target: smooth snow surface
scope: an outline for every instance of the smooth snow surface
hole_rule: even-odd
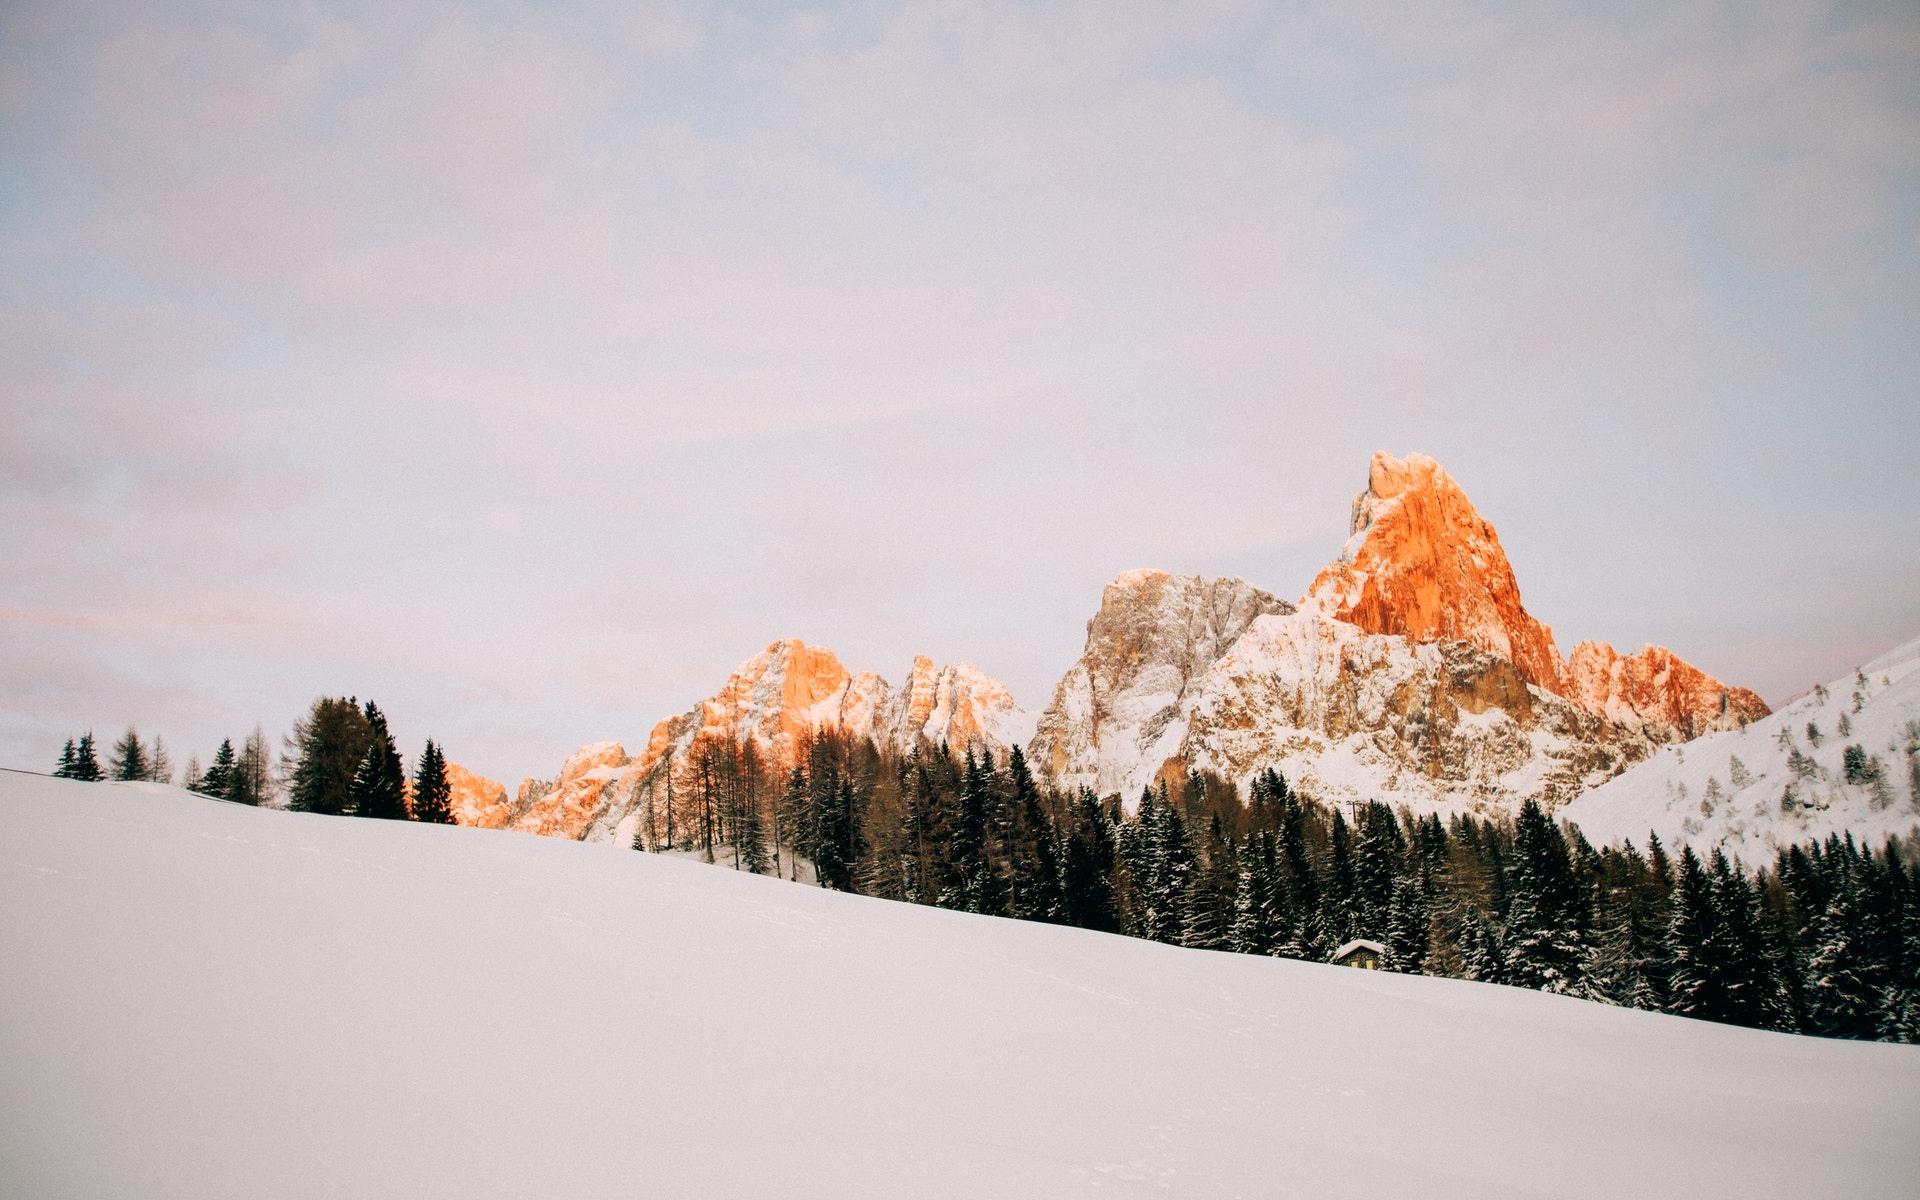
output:
[[[1920,1050],[1762,1034],[1495,987],[1218,954],[851,897],[616,848],[493,832],[318,817],[229,806],[153,785],[82,784],[0,773],[0,1195],[26,1197],[739,1197],[1812,1196],[1909,1194],[1920,1174]]]

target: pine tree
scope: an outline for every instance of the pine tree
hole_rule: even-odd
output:
[[[1328,866],[1321,892],[1320,913],[1324,939],[1337,945],[1362,935],[1359,925],[1356,898],[1357,889],[1349,828],[1342,814],[1337,811],[1333,814],[1328,847]]]
[[[1405,973],[1424,973],[1429,952],[1432,917],[1429,904],[1416,879],[1409,875],[1403,875],[1394,881],[1386,919],[1386,932],[1389,969]]]
[[[379,795],[381,771],[378,749],[370,745],[363,755],[349,786],[345,815],[375,815],[368,808],[377,809],[383,800]]]
[[[273,798],[275,787],[265,733],[257,724],[255,729],[245,737],[236,759],[230,796],[237,802],[256,806],[266,804]]]
[[[1714,1019],[1759,1028],[1790,1029],[1789,1006],[1784,988],[1760,925],[1756,898],[1745,874],[1733,867],[1722,851],[1716,848],[1711,861],[1712,896],[1717,919],[1711,937],[1715,942],[1709,957],[1719,964],[1719,1009]]]
[[[912,904],[935,904],[940,893],[940,882],[936,874],[939,834],[936,816],[940,803],[930,765],[924,760],[920,749],[915,747],[906,765],[911,781],[907,794],[899,848],[902,899]]]
[[[786,833],[792,852],[789,879],[798,879],[798,859],[815,857],[812,839],[815,823],[811,805],[812,792],[806,772],[796,764],[789,772],[787,784],[776,804],[776,844],[781,831]]]
[[[1062,853],[1063,904],[1067,923],[1081,928],[1116,933],[1121,927],[1113,885],[1116,856],[1112,827],[1101,810],[1100,802],[1091,791],[1082,787],[1072,806],[1072,825]]]
[[[757,798],[750,798],[740,809],[735,844],[738,865],[755,874],[766,874],[769,868],[764,825]]]
[[[1386,932],[1391,901],[1405,843],[1391,809],[1377,802],[1370,802],[1359,811],[1354,859],[1353,935],[1381,941]]]
[[[1870,769],[1867,754],[1859,744],[1849,744],[1843,748],[1843,777],[1847,783],[1859,785],[1871,782],[1874,774]]]
[[[1442,913],[1430,905],[1431,913],[1428,934],[1428,949],[1422,972],[1433,977],[1462,979],[1470,978],[1455,925],[1449,923]]]
[[[371,736],[349,788],[349,808],[354,815],[378,819],[401,820],[407,819],[404,770],[383,713],[373,701],[368,701],[363,712]]]
[[[1690,846],[1683,847],[1672,905],[1672,915],[1668,933],[1668,958],[1670,966],[1666,1012],[1710,1020],[1716,1019],[1723,1006],[1719,996],[1718,975],[1721,965],[1713,956],[1721,941],[1716,936],[1718,919],[1710,880]]]
[[[1876,1033],[1881,1039],[1912,1044],[1920,1041],[1920,872],[1902,867],[1890,844],[1887,867],[1888,885],[1899,893],[1899,908],[1891,930],[1893,954],[1892,968],[1881,989]]]
[[[444,754],[432,739],[428,739],[417,761],[413,782],[411,818],[421,823],[455,824],[451,808],[451,791]]]
[[[134,728],[130,726],[124,736],[115,745],[112,759],[109,764],[113,779],[120,781],[141,781],[148,778],[149,762],[145,748]]]
[[[66,741],[53,774],[54,777],[70,779],[74,777],[77,756],[75,742],[70,737]]]
[[[1060,918],[1062,907],[1061,884],[1052,824],[1043,809],[1040,794],[1020,746],[1010,748],[1006,774],[1008,830],[1006,840],[1009,904],[1011,915],[1022,919],[1052,921]]]
[[[1810,1031],[1826,1036],[1853,1038],[1870,1037],[1876,1029],[1884,1001],[1870,971],[1864,944],[1863,915],[1858,886],[1849,872],[1812,928],[1812,948],[1805,970],[1808,991]]]
[[[817,806],[813,841],[815,852],[814,860],[819,886],[835,890],[855,891],[856,865],[861,850],[852,782],[842,776]]]
[[[1229,949],[1232,943],[1237,885],[1241,870],[1237,847],[1225,836],[1223,824],[1217,811],[1210,820],[1204,856],[1197,864],[1183,902],[1182,925],[1183,945],[1203,949]]]
[[[296,760],[292,772],[289,801],[293,810],[331,814],[349,813],[351,783],[374,735],[365,712],[355,699],[324,697],[315,701],[307,717],[296,724],[292,739]]]
[[[1306,815],[1304,806],[1296,796],[1287,792],[1283,780],[1275,802],[1279,810],[1278,851],[1274,901],[1278,918],[1279,954],[1318,961],[1331,949],[1321,915],[1322,899],[1306,842]]]
[[[1257,834],[1242,854],[1235,884],[1230,945],[1237,952],[1263,955],[1275,953],[1281,943],[1282,933],[1277,902],[1278,872],[1276,839],[1270,829]]]
[[[1514,863],[1510,879],[1506,925],[1509,982],[1556,992],[1572,992],[1578,980],[1586,913],[1581,890],[1564,837],[1534,799],[1525,800],[1515,824]]]
[[[941,906],[963,911],[995,915],[1006,913],[1004,885],[989,855],[989,842],[994,780],[990,762],[983,762],[969,750],[966,755],[958,805],[948,841],[951,874],[942,893]]]
[[[1190,885],[1196,858],[1188,838],[1184,822],[1167,798],[1164,787],[1154,803],[1142,810],[1138,893],[1140,936],[1176,945],[1183,943],[1187,890]]]
[[[91,731],[87,731],[81,737],[77,745],[71,778],[82,781],[100,781],[104,776],[97,757],[94,738]]]
[[[1631,911],[1624,903],[1613,906],[1611,917],[1586,946],[1576,995],[1609,1004],[1644,1009],[1657,1009],[1657,998],[1643,970],[1644,954],[1639,944]]]
[[[198,790],[202,794],[223,799],[232,799],[236,786],[236,759],[230,739],[223,739],[207,769],[200,779]]]
[[[1653,998],[1653,1008],[1665,1011],[1671,967],[1669,932],[1672,916],[1673,866],[1657,834],[1650,832],[1644,868],[1632,885],[1628,905],[1634,924],[1634,943],[1641,951],[1640,968]]]
[[[1460,916],[1456,941],[1466,978],[1482,982],[1497,983],[1509,982],[1507,966],[1509,959],[1498,929],[1469,907]]]

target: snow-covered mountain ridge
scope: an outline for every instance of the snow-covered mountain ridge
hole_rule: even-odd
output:
[[[1272,766],[1326,801],[1378,799],[1424,811],[1514,811],[1528,795],[1556,807],[1671,741],[1738,726],[1767,712],[1756,694],[1720,683],[1660,646],[1624,657],[1602,643],[1583,643],[1563,661],[1549,628],[1528,614],[1498,535],[1448,473],[1429,457],[1375,455],[1366,487],[1353,504],[1349,539],[1295,608],[1241,582],[1132,571],[1107,585],[1082,653],[1043,712],[1029,758],[1058,785],[1132,797],[1156,780],[1207,767],[1242,781]],[[1266,597],[1264,602],[1222,609],[1234,620],[1195,621],[1192,597]]]
[[[897,689],[873,671],[849,672],[832,651],[794,638],[776,642],[738,667],[713,696],[654,726],[639,754],[630,757],[620,742],[590,743],[574,753],[553,781],[525,781],[508,824],[513,828],[544,835],[599,840],[612,837],[631,838],[633,814],[649,791],[665,794],[669,776],[682,796],[694,789],[703,750],[728,753],[751,746],[761,770],[776,783],[790,769],[810,733],[829,729],[905,751],[927,742],[1001,753],[1033,736],[1033,721],[1002,684],[967,664],[938,665],[924,655],[915,659],[904,684]]]
[[[1642,843],[1650,830],[1670,844],[1717,845],[1752,863],[1769,862],[1780,848],[1842,832],[1874,845],[1889,834],[1912,834],[1920,822],[1920,639],[1914,640],[1745,727],[1662,748],[1653,757],[1578,799],[1564,811],[1596,843],[1626,838]]]
[[[0,1194],[15,1196],[272,1197],[795,1196],[873,1197],[1818,1196],[1902,1194],[1920,1174],[1920,1051],[1764,1033],[1500,987],[1171,948],[1149,942],[855,897],[633,851],[453,828],[313,816],[217,803],[155,784],[85,784],[0,773],[0,1014]]]
[[[1563,660],[1550,628],[1529,614],[1497,533],[1444,468],[1425,455],[1376,455],[1351,513],[1349,539],[1295,605],[1249,583],[1145,569],[1125,572],[1106,585],[1082,650],[1036,718],[1030,718],[1004,686],[975,669],[918,659],[899,689],[872,672],[850,673],[831,651],[793,639],[776,642],[740,666],[711,697],[655,725],[636,754],[616,740],[585,745],[552,779],[524,781],[512,802],[455,802],[462,820],[569,838],[629,838],[642,805],[655,812],[668,786],[685,796],[709,752],[753,750],[753,768],[778,781],[813,731],[835,730],[904,751],[926,743],[998,753],[1023,745],[1036,773],[1059,788],[1133,799],[1154,782],[1209,768],[1241,782],[1274,767],[1326,802],[1380,799],[1430,812],[1512,812],[1529,796],[1556,808],[1666,745],[1715,731],[1735,730],[1767,713],[1758,695],[1715,679],[1661,646],[1623,656],[1604,642],[1582,642]]]

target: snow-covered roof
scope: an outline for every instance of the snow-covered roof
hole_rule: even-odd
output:
[[[1334,962],[1342,959],[1359,950],[1368,950],[1376,954],[1383,956],[1387,953],[1386,948],[1380,943],[1367,939],[1354,939],[1340,946],[1331,957]]]

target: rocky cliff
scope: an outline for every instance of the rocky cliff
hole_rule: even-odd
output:
[[[1182,743],[1190,688],[1260,615],[1293,612],[1292,605],[1242,581],[1175,575],[1155,569],[1125,572],[1105,586],[1100,608],[1088,625],[1084,652],[1056,687],[1052,700],[1039,718],[1027,755],[1037,770],[1063,788],[1091,787],[1102,796],[1117,791],[1134,797]]]
[[[1529,682],[1660,741],[1684,740],[1711,730],[1735,727],[1767,714],[1767,706],[1751,691],[1723,684],[1659,645],[1623,657],[1604,643],[1582,642],[1570,661],[1562,661],[1550,629],[1526,612],[1511,565],[1492,525],[1481,516],[1453,478],[1433,459],[1415,453],[1402,460],[1381,452],[1371,460],[1368,488],[1354,501],[1350,537],[1337,560],[1319,573],[1302,602],[1302,609],[1354,624],[1370,632],[1400,635],[1419,642],[1459,640],[1511,661]]]
[[[1239,780],[1271,766],[1324,802],[1378,799],[1426,812],[1512,812],[1530,795],[1555,808],[1649,753],[1652,744],[1546,690],[1530,685],[1513,662],[1460,640],[1424,641],[1366,632],[1355,625],[1304,612],[1259,618],[1193,686],[1174,768],[1207,768]]]
[[[582,748],[551,781],[528,780],[510,804],[493,784],[460,809],[473,821],[572,838],[631,838],[639,813],[679,803],[714,769],[756,771],[774,787],[815,731],[831,729],[904,750],[926,742],[997,752],[1024,743],[1037,774],[1068,790],[1084,787],[1133,799],[1159,776],[1205,767],[1239,778],[1273,765],[1328,799],[1375,797],[1433,811],[1509,809],[1530,794],[1558,804],[1649,754],[1656,745],[1743,725],[1767,713],[1757,695],[1722,683],[1658,646],[1624,657],[1602,643],[1582,643],[1563,661],[1550,629],[1528,613],[1498,534],[1447,472],[1430,457],[1374,455],[1340,557],[1315,577],[1298,608],[1246,582],[1136,569],[1107,584],[1081,654],[1032,723],[1002,685],[970,667],[917,658],[899,688],[871,671],[851,673],[831,651],[793,639],[776,642],[737,668],[713,696],[655,725],[634,756],[612,741]]]
[[[1533,618],[1524,608],[1515,576],[1492,524],[1481,517],[1464,492],[1436,461],[1418,453],[1401,460],[1382,452],[1371,459],[1368,488],[1353,503],[1349,538],[1339,558],[1319,573],[1300,606],[1375,633],[1403,636],[1417,642],[1460,640],[1510,661],[1530,683],[1556,691],[1561,679],[1561,661],[1550,629]]]
[[[445,766],[450,789],[449,807],[456,824],[482,828],[501,828],[509,822],[515,810],[509,801],[505,785],[470,771],[460,764],[449,761]]]
[[[1576,703],[1615,722],[1651,732],[1661,740],[1688,740],[1710,732],[1736,729],[1768,715],[1770,709],[1756,693],[1744,688],[1730,687],[1683,660],[1665,647],[1649,645],[1633,655],[1622,656],[1605,642],[1581,642],[1567,660],[1561,691]]]
[[[850,673],[830,650],[789,639],[774,643],[736,669],[713,696],[654,726],[639,754],[630,757],[619,743],[595,743],[576,752],[553,782],[527,781],[521,788],[521,809],[512,821],[513,828],[556,836],[595,839],[632,836],[631,822],[637,807],[651,800],[657,811],[665,806],[670,781],[677,796],[691,796],[696,789],[705,751],[731,755],[750,746],[762,777],[775,781],[793,766],[810,735],[828,729],[906,751],[924,742],[1000,753],[1032,736],[1032,722],[1003,685],[966,664],[941,665],[917,656],[902,687],[896,688],[874,672]]]

